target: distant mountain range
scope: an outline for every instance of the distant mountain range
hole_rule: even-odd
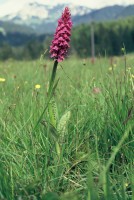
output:
[[[39,34],[48,33],[53,33],[57,24],[57,20],[60,16],[65,6],[67,6],[70,8],[72,16],[73,24],[76,25],[83,23],[89,23],[92,21],[104,21],[113,20],[134,15],[134,5],[125,6],[121,6],[117,5],[105,7],[100,9],[91,9],[87,7],[81,6],[77,6],[72,4],[66,5],[68,4],[60,4],[53,6],[46,5],[37,3],[38,2],[33,2],[35,3],[30,3],[28,4],[19,11],[15,13],[6,15],[0,18],[0,32],[4,31],[5,32],[15,32],[28,33],[26,34],[33,33]]]

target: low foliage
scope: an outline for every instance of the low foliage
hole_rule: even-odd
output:
[[[47,102],[48,83],[51,71],[52,61],[40,59],[35,61],[27,62],[26,61],[20,62],[12,60],[0,63],[1,78],[0,87],[0,187],[0,199],[5,200],[35,199],[54,200],[64,200],[68,199],[77,200],[81,199],[94,200],[132,200],[133,184],[133,167],[134,161],[133,157],[134,151],[134,109],[133,105],[134,99],[134,67],[133,54],[128,57],[124,56],[110,60],[107,58],[96,58],[95,64],[91,64],[89,59],[85,60],[73,58],[64,61],[62,65],[59,64],[56,77],[59,81],[53,97],[49,103],[49,106],[40,121],[38,121]]]

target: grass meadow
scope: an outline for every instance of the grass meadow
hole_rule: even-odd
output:
[[[42,56],[39,60],[33,61],[18,61],[10,60],[0,63],[0,200],[106,200],[134,200],[134,130],[134,55],[124,55],[111,59],[98,57],[93,65],[89,59],[71,58],[67,59],[58,65],[56,76],[57,82],[52,98],[48,101],[48,97],[47,93],[53,64],[52,60],[45,60]]]

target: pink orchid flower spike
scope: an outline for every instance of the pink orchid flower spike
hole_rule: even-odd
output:
[[[67,51],[70,46],[69,45],[71,33],[72,24],[71,15],[70,11],[68,7],[66,7],[63,12],[61,17],[58,21],[58,25],[56,29],[56,31],[54,35],[54,39],[52,41],[52,45],[51,43],[50,49],[51,57],[55,59],[58,63],[59,62],[63,61],[66,55],[67,55]]]

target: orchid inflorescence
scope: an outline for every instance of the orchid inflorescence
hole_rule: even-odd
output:
[[[56,29],[56,31],[54,35],[54,39],[52,41],[52,45],[51,43],[50,49],[51,57],[58,61],[59,62],[63,61],[66,55],[67,55],[67,51],[70,46],[69,45],[71,33],[72,24],[70,11],[68,7],[67,6],[62,14],[61,18],[58,21],[58,25]]]

